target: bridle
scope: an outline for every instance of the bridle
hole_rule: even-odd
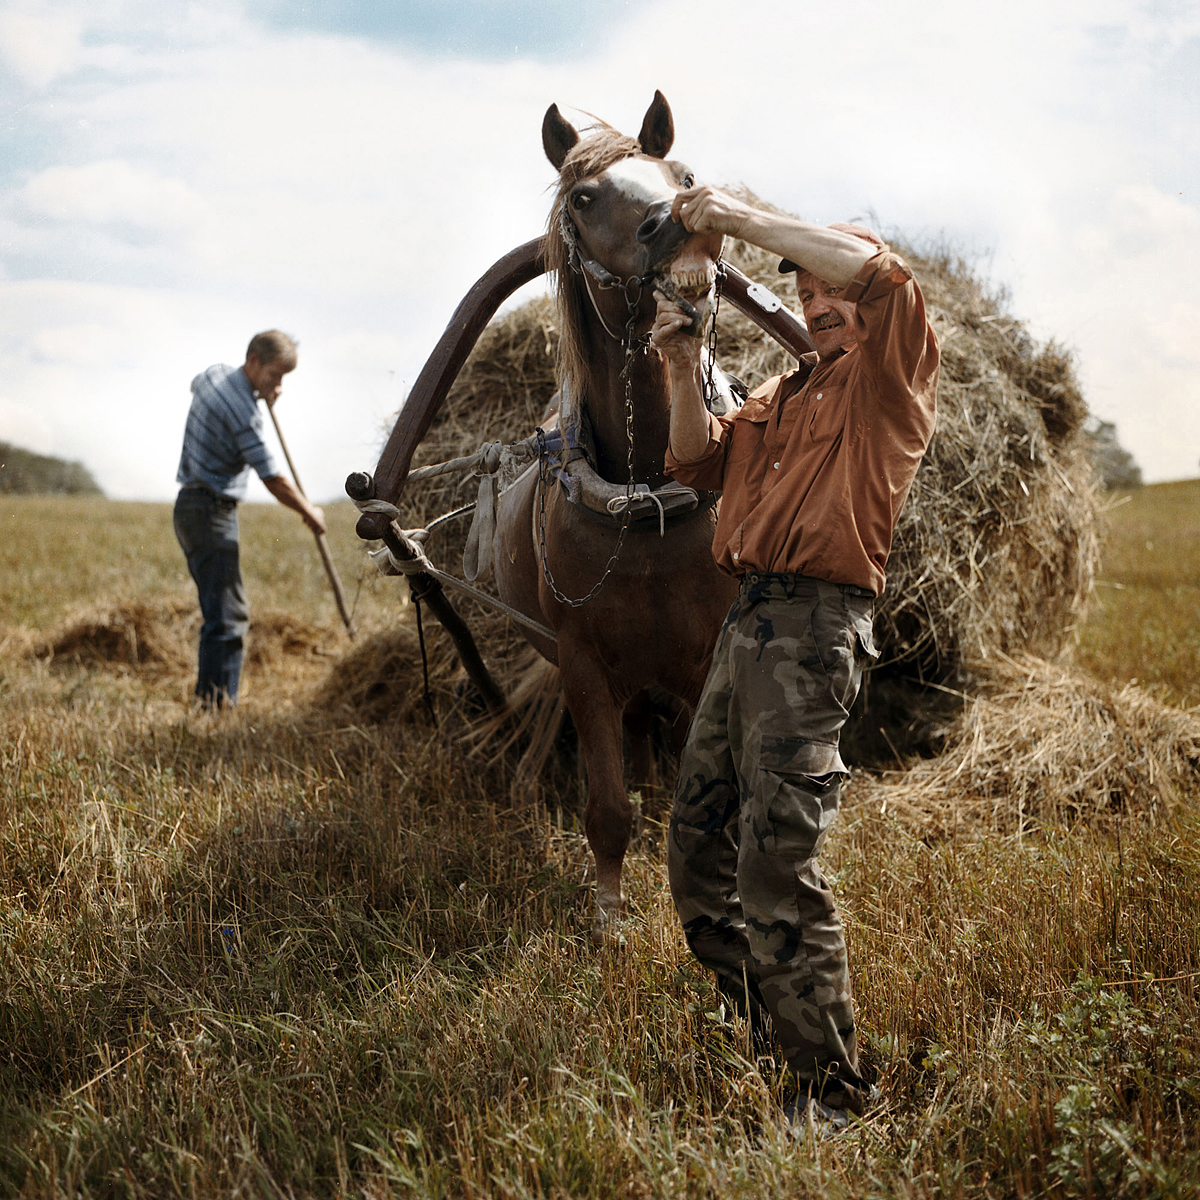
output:
[[[621,277],[615,275],[597,260],[584,258],[579,249],[578,230],[564,207],[559,222],[559,230],[568,251],[568,261],[571,271],[581,276],[594,312],[607,336],[625,346],[627,355],[631,335],[628,323],[624,334],[614,331],[604,316],[593,290],[593,281],[602,290],[621,290],[624,294],[631,321],[640,305],[645,286],[653,280],[653,275]]]
[[[545,536],[545,498],[549,456],[544,446],[544,435],[539,437],[538,512],[539,557],[544,579],[558,602],[574,608],[583,606],[596,597],[609,578],[619,558],[630,522],[635,488],[633,461],[634,456],[632,364],[635,356],[649,348],[649,334],[637,337],[636,326],[644,291],[655,279],[654,273],[627,277],[616,276],[596,260],[586,258],[580,253],[578,232],[564,205],[559,217],[559,231],[567,248],[569,268],[581,277],[594,313],[605,333],[624,348],[624,364],[620,374],[624,381],[627,464],[626,502],[615,548],[598,581],[583,598],[569,598],[560,590],[549,567]],[[717,320],[724,274],[720,260],[717,267],[715,304],[708,336],[708,367],[704,380],[704,402],[711,407],[715,391],[714,377]],[[603,314],[593,290],[593,283],[602,290],[619,290],[623,293],[628,315],[623,333],[615,332]],[[580,396],[580,403],[586,403],[586,396]]]
[[[597,260],[584,258],[579,249],[578,230],[564,207],[559,216],[559,231],[567,248],[569,268],[581,277],[593,310],[605,333],[624,347],[626,355],[626,368],[623,374],[628,378],[629,360],[634,352],[633,325],[645,288],[654,284],[657,273],[624,277],[616,276]],[[711,407],[714,395],[713,369],[715,365],[717,320],[725,276],[723,260],[719,258],[716,271],[714,306],[707,342],[709,354],[708,367],[704,381],[704,397],[706,406]],[[593,281],[602,290],[620,289],[624,292],[629,318],[624,335],[613,330],[601,310],[593,289]],[[636,349],[643,349],[650,342],[648,337],[636,340]]]

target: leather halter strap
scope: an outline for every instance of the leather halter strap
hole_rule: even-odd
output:
[[[604,331],[610,338],[623,346],[627,335],[613,331],[601,310],[597,299],[592,290],[591,278],[595,277],[602,288],[620,288],[625,292],[627,303],[629,303],[629,291],[627,282],[620,282],[600,264],[588,259],[584,264],[584,269],[580,271],[592,308]],[[589,268],[597,266],[612,283],[606,284]],[[640,284],[640,276],[635,279]]]
[[[614,332],[601,310],[595,294],[592,289],[592,280],[603,290],[619,289],[624,293],[627,306],[631,306],[631,290],[636,284],[639,299],[647,281],[645,277],[635,275],[628,278],[616,276],[597,260],[584,258],[579,249],[578,230],[565,209],[560,214],[559,231],[568,251],[568,263],[573,272],[581,276],[594,312],[606,334],[615,341],[623,345],[626,340],[625,335]]]

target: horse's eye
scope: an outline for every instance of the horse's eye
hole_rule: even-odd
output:
[[[580,211],[586,208],[591,202],[591,196],[586,193],[577,193],[572,199],[572,204],[575,210]]]
[[[693,174],[689,173],[684,176],[682,183],[682,187],[685,189],[691,189],[695,184],[695,179]]]

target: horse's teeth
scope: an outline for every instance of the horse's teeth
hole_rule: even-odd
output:
[[[685,272],[672,273],[672,281],[680,291],[690,290],[706,290],[712,283],[715,277],[715,273],[707,270],[694,270]]]

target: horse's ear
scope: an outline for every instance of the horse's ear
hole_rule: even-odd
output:
[[[669,105],[661,91],[656,90],[653,100],[645,115],[643,123],[638,139],[643,154],[655,158],[664,159],[673,145],[675,135],[672,114]]]
[[[579,140],[579,135],[573,126],[563,118],[555,104],[551,104],[544,117],[542,128],[542,140],[544,151],[554,167],[560,171],[567,155]]]

